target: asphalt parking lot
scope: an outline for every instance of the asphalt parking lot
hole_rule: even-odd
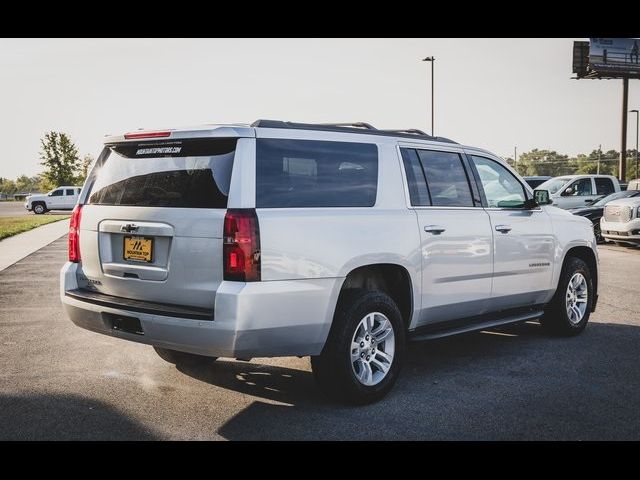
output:
[[[640,250],[609,246],[601,247],[601,294],[598,309],[583,335],[569,339],[548,338],[535,323],[410,345],[404,373],[391,394],[378,404],[358,408],[336,405],[324,399],[314,385],[307,358],[255,359],[250,363],[224,359],[203,367],[176,367],[161,360],[150,347],[99,335],[80,329],[64,318],[58,298],[58,271],[67,256],[64,237],[0,273],[0,439],[167,439],[292,440],[315,439],[434,439],[465,440],[564,439],[585,440],[640,439],[640,304],[637,293],[640,282]]]
[[[25,202],[23,201],[0,201],[0,217],[10,217],[30,215],[34,215],[34,213],[26,210],[24,206]],[[46,213],[46,215],[68,215],[70,211],[51,211]]]

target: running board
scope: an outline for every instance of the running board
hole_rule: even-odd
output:
[[[455,326],[437,325],[423,327],[414,333],[409,335],[409,341],[418,341],[429,340],[464,333],[484,330],[495,327],[508,324],[539,319],[543,314],[544,310],[534,310],[505,317],[481,320],[482,321],[474,321],[470,319],[464,324],[460,325],[457,321]]]

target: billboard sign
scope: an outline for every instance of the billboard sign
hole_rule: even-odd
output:
[[[640,77],[640,39],[630,38],[590,38],[589,55],[589,69],[594,72],[603,76],[607,76],[620,77],[618,76]]]

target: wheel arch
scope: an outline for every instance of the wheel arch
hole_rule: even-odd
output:
[[[31,208],[34,212],[36,206],[38,205],[42,205],[42,208],[43,206],[45,212],[48,211],[48,207],[45,201],[43,200],[35,200],[31,202]]]
[[[591,273],[591,278],[593,283],[594,293],[594,297],[597,301],[598,295],[598,259],[593,249],[587,246],[574,246],[567,250],[564,256],[562,266],[564,266],[569,257],[578,258],[586,262]],[[596,301],[594,300],[591,311],[595,311]]]
[[[392,298],[401,312],[405,327],[409,329],[413,316],[415,300],[414,285],[410,272],[405,266],[395,263],[375,263],[359,266],[348,272],[342,283],[335,308],[337,307],[345,291],[352,289],[362,289],[372,291],[378,290],[384,292]]]

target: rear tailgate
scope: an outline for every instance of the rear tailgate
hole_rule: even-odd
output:
[[[94,176],[82,213],[80,232],[81,271],[79,282],[85,288],[102,294],[142,301],[202,308],[213,310],[215,293],[223,277],[222,234],[237,139],[218,138],[131,142],[108,145],[108,156]]]

